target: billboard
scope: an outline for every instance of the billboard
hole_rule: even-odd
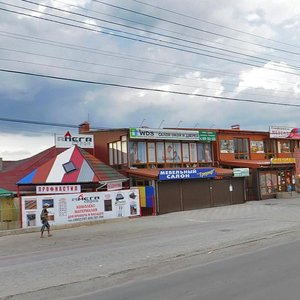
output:
[[[40,215],[44,204],[48,203],[49,221],[50,225],[58,225],[92,221],[125,217],[140,215],[139,189],[131,189],[129,190],[108,191],[102,192],[81,193],[71,194],[26,196],[22,197],[22,224],[23,228],[32,227],[37,227],[41,226]]]
[[[69,148],[75,145],[76,145],[82,148],[89,148],[93,149],[94,147],[94,136],[92,135],[72,134],[68,131],[64,135],[60,135],[56,134],[55,137],[55,144],[56,148]]]

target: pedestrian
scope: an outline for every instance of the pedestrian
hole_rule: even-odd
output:
[[[50,225],[48,221],[48,212],[47,207],[48,209],[49,205],[48,203],[45,203],[43,207],[43,209],[40,216],[41,218],[42,226],[40,232],[41,230],[41,236],[39,237],[43,238],[43,235],[46,228],[47,228],[48,236],[48,237],[53,236],[50,233]]]

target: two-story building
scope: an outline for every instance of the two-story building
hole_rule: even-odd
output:
[[[244,178],[232,178],[232,170],[218,167],[215,160],[214,145],[216,138],[216,132],[211,130],[187,129],[130,128],[90,131],[88,124],[84,123],[80,128],[80,133],[94,134],[95,144],[95,156],[130,177],[130,186],[148,187],[147,193],[152,190],[151,200],[146,201],[151,207],[153,212],[159,213],[233,204],[245,202],[245,193]]]

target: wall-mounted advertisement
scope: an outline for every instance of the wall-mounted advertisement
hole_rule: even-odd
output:
[[[285,126],[270,126],[270,138],[274,138],[295,139],[300,139],[300,128],[289,127]]]
[[[250,145],[251,149],[251,152],[254,153],[264,153],[264,148],[263,141],[251,141]]]
[[[130,163],[146,163],[146,143],[144,142],[130,142],[129,145],[129,151]]]
[[[49,206],[48,210],[49,214],[49,221],[50,225],[58,225],[82,222],[95,221],[99,220],[133,216],[137,216],[140,215],[139,189],[131,189],[129,190],[125,190],[98,192],[60,195],[28,196],[22,197],[22,212],[23,228],[30,227],[37,227],[41,226],[40,216],[43,206],[47,203]]]
[[[159,173],[159,180],[173,180],[192,179],[200,179],[215,178],[216,176],[216,172],[214,168],[196,168],[194,169],[180,169],[164,170],[160,170]]]
[[[176,140],[195,141],[199,141],[200,136],[199,135],[199,131],[193,130],[184,130],[160,129],[138,128],[130,128],[130,138],[135,139],[149,139],[170,140]]]
[[[234,153],[234,144],[233,140],[220,140],[220,153]]]
[[[94,147],[94,136],[92,135],[72,134],[68,131],[65,135],[60,135],[56,134],[55,137],[55,144],[56,148],[69,148],[75,145],[76,145],[82,148],[89,148],[93,149]]]

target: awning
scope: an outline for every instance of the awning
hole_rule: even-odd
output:
[[[258,168],[271,166],[271,163],[269,159],[265,159],[267,160],[228,160],[220,161],[220,164],[226,166],[251,168],[252,169],[258,169]]]
[[[0,197],[9,197],[13,196],[13,192],[11,192],[5,189],[1,188],[0,189]]]
[[[162,170],[163,169],[156,168],[149,169],[151,168],[147,169],[130,169],[126,170],[128,176],[138,177],[148,179],[158,179],[159,175],[159,171]],[[214,168],[217,176],[232,176],[233,172],[231,169],[219,168]],[[173,170],[175,169],[169,168],[163,168],[164,171],[165,170]],[[193,169],[191,168],[184,168],[187,169]]]

